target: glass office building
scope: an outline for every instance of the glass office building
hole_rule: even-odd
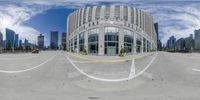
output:
[[[58,31],[51,31],[50,36],[50,48],[53,49],[58,49],[59,48],[58,45]]]
[[[138,53],[149,52],[152,50],[156,50],[157,46],[157,36],[154,25],[153,18],[147,13],[140,9],[132,7],[121,5],[103,5],[99,6],[93,6],[79,9],[70,14],[67,19],[67,50],[79,53],[79,52],[83,52],[84,48],[86,50],[88,54],[101,55],[115,55],[119,54],[120,50],[124,48],[126,53],[129,54],[134,54]]]

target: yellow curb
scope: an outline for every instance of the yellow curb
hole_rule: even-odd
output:
[[[154,54],[155,53],[148,54],[144,56],[140,56],[127,59],[119,60],[97,60],[93,59],[80,55],[76,54],[68,53],[69,54],[76,57],[86,60],[97,62],[126,62],[130,61],[134,59],[134,60],[143,58],[150,55]]]

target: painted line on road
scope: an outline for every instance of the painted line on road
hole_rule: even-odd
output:
[[[100,81],[114,82],[118,82],[130,80],[139,76],[145,72],[150,66],[156,58],[157,57],[157,53],[156,52],[156,57],[155,55],[145,68],[138,73],[133,76],[130,76],[126,78],[114,79],[110,79],[100,78],[90,75],[83,71],[79,68],[78,69],[78,65],[77,67],[70,58],[65,54],[64,53],[65,56],[73,66],[75,69],[76,69],[82,74],[88,77],[89,78]]]
[[[44,62],[34,67],[23,70],[12,71],[0,70],[0,73],[8,73],[9,74],[20,73],[32,70],[38,68],[43,65],[50,61],[55,57],[57,56],[57,54],[53,56],[48,59]]]
[[[129,77],[131,77],[135,76],[135,61],[136,60],[132,59],[131,69],[130,70]]]
[[[0,60],[16,60],[29,59],[38,57],[39,56],[34,56],[32,57],[22,57],[18,58],[20,57],[8,58],[0,58]]]
[[[194,71],[200,72],[200,69],[194,68],[191,69]]]
[[[144,69],[137,73],[134,77],[137,77],[142,74],[149,68],[156,58],[158,53],[156,53],[156,57],[155,55],[152,59]]]

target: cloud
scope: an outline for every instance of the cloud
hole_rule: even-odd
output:
[[[35,42],[37,36],[40,32],[32,27],[24,26],[23,23],[24,22],[28,20],[33,16],[39,13],[42,13],[46,8],[45,9],[38,6],[32,7],[32,8],[27,5],[19,4],[10,3],[6,3],[2,5],[0,5],[0,29],[2,32],[4,36],[4,40],[5,38],[5,28],[9,28],[13,30],[18,34],[19,34],[21,40],[22,39],[29,39],[30,42],[34,43],[34,40]]]
[[[145,2],[139,3],[140,5],[137,4],[137,6],[143,9],[148,12],[150,12],[153,17],[154,17],[154,21],[159,23],[159,31],[162,43],[166,43],[169,37],[173,35],[178,39],[182,37],[188,37],[190,33],[191,34],[194,34],[194,30],[200,28],[200,10],[199,12],[200,7],[199,6],[200,2],[198,1],[166,1],[162,2],[158,1],[154,2],[148,3],[150,2],[146,3]],[[133,5],[135,5],[134,3]]]

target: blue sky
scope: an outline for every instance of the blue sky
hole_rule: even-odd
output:
[[[66,0],[14,0],[16,1],[10,0],[0,0],[0,31],[5,35],[5,31],[4,31],[6,27],[13,29],[17,33],[19,34],[21,39],[28,39],[31,43],[36,43],[37,39],[37,36],[41,33],[45,35],[45,45],[49,45],[49,34],[51,30],[58,30],[60,34],[66,30],[66,19],[68,14],[79,8],[92,5],[100,5],[105,4],[103,5],[114,4],[123,4],[143,9],[144,10],[152,15],[154,19],[154,21],[159,23],[159,37],[164,44],[170,36],[173,35],[177,38],[186,37],[190,35],[188,34],[193,34],[194,30],[200,28],[200,1],[194,0],[123,0]]]
[[[49,45],[50,33],[51,30],[58,30],[59,32],[59,40],[61,40],[61,36],[62,32],[66,32],[66,22],[68,14],[74,11],[75,9],[58,8],[53,8],[55,9],[50,9],[46,11],[44,11],[44,12],[33,17],[29,20],[25,22],[24,21],[24,25],[30,26],[31,27],[35,29],[40,31],[41,33],[41,34],[45,35],[45,45]],[[59,42],[60,44],[60,41]]]

